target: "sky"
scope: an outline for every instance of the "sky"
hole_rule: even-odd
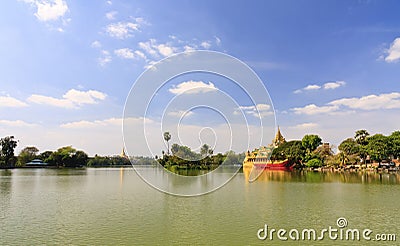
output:
[[[371,134],[380,133],[387,135],[399,129],[400,115],[400,20],[398,13],[400,2],[396,1],[224,1],[131,1],[23,0],[10,0],[2,3],[0,12],[0,137],[12,135],[19,141],[16,152],[27,146],[37,146],[41,152],[69,145],[85,151],[90,155],[119,155],[124,144],[122,126],[125,101],[132,87],[143,72],[150,70],[152,65],[165,58],[185,51],[204,50],[223,52],[244,62],[258,75],[270,96],[265,102],[253,105],[222,76],[211,74],[192,74],[179,76],[165,84],[155,97],[154,114],[145,117],[150,129],[159,129],[149,138],[155,155],[165,147],[160,133],[165,130],[173,132],[171,143],[184,143],[196,150],[203,141],[214,146],[218,140],[229,138],[226,122],[221,115],[197,108],[192,110],[175,108],[168,112],[163,111],[175,96],[207,98],[209,102],[225,104],[214,94],[221,91],[231,96],[237,105],[223,115],[229,117],[240,111],[248,117],[273,117],[284,136],[287,140],[300,139],[306,134],[318,134],[323,140],[337,146],[344,138],[353,137],[356,130],[367,129]],[[182,118],[182,140],[174,129],[160,128],[163,119],[155,111]],[[147,144],[140,142],[129,150],[130,155],[148,155]],[[231,147],[224,143],[215,147],[215,152],[224,152]],[[143,122],[143,116],[138,116],[129,123],[134,129],[136,122]],[[250,122],[253,134],[257,134],[261,129]],[[248,148],[258,147],[253,142]],[[237,147],[236,151],[246,151]]]

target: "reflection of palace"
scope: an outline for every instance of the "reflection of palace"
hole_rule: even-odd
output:
[[[272,143],[267,146],[261,146],[260,148],[256,149],[251,152],[247,150],[243,164],[243,168],[253,168],[253,167],[265,169],[278,170],[283,170],[292,169],[293,166],[289,166],[289,160],[277,161],[272,162],[270,159],[273,149],[278,147],[282,144],[286,142],[285,138],[283,136],[280,131],[279,126],[277,133]]]
[[[357,172],[336,172],[332,171],[322,172],[317,172],[301,170],[295,170],[290,172],[286,171],[281,171],[265,169],[260,174],[257,179],[257,182],[293,182],[316,183],[343,183],[376,184],[400,184],[400,173],[378,173],[373,171]],[[252,169],[250,168],[243,168],[243,173],[246,181],[249,181],[250,176]]]

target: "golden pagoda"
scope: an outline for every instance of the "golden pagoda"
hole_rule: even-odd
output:
[[[128,158],[128,157],[125,153],[124,146],[122,149],[122,152],[120,153],[120,157],[124,158]]]
[[[279,126],[278,125],[278,130],[275,137],[273,141],[273,145],[276,147],[278,147],[282,144],[286,142],[286,141],[282,134],[281,134]]]

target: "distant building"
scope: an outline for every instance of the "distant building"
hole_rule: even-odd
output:
[[[36,159],[32,160],[32,161],[25,164],[27,166],[46,166],[49,164],[44,162],[40,159]]]
[[[121,152],[119,156],[123,158],[127,158],[128,160],[128,157],[125,153],[124,147],[123,147]]]
[[[286,142],[286,141],[282,134],[281,134],[279,126],[278,125],[278,130],[275,137],[273,141],[273,145],[276,147],[278,147],[282,144]]]
[[[330,148],[330,144],[326,142],[324,144],[323,142],[323,146],[322,144],[324,150],[329,150]]]

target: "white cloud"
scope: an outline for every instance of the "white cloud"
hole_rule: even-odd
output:
[[[335,82],[328,82],[323,85],[323,87],[325,90],[330,89],[335,89],[339,87],[344,86],[346,84],[345,81],[337,81]]]
[[[170,116],[179,117],[188,117],[193,115],[194,113],[192,111],[188,111],[181,110],[177,111],[173,111],[166,113]]]
[[[203,48],[208,49],[212,46],[211,45],[209,42],[206,41],[204,41],[200,44]]]
[[[147,58],[144,53],[138,50],[137,49],[134,53],[139,57],[146,60]]]
[[[312,129],[318,126],[318,124],[317,123],[313,123],[309,122],[311,123],[304,123],[293,126],[290,126],[290,128],[297,129]]]
[[[395,39],[388,50],[387,51],[387,56],[384,58],[386,62],[397,62],[400,58],[400,37],[399,37]]]
[[[118,126],[122,126],[122,119],[120,118],[111,118],[103,120],[87,121],[85,120],[72,122],[66,123],[60,125],[61,128],[75,129],[84,128],[91,128],[101,126],[108,126],[113,125]]]
[[[29,106],[26,103],[19,100],[15,98],[8,96],[0,96],[0,108],[3,107],[24,107]]]
[[[101,53],[102,54],[101,57],[98,58],[98,61],[101,66],[105,66],[107,64],[112,61],[112,59],[109,51],[105,50],[102,50]]]
[[[98,103],[98,100],[103,100],[108,96],[104,93],[99,91],[93,90],[85,91],[81,91],[73,89],[71,89],[62,97],[74,103],[79,105],[88,104],[94,104]]]
[[[155,47],[157,48],[157,49],[160,54],[166,57],[167,56],[168,56],[172,55],[174,51],[174,47],[170,46],[166,44],[161,44]]]
[[[66,2],[67,1],[61,0],[30,0],[26,1],[36,6],[37,8],[35,15],[40,21],[53,21],[57,20],[65,15],[68,10],[68,6]]]
[[[24,122],[26,121],[18,120],[0,120],[0,125],[2,125],[10,127],[31,127],[36,126],[35,124]]]
[[[347,83],[344,81],[336,81],[334,82],[327,82],[322,85],[323,86],[314,84],[308,85],[305,87],[301,89],[295,90],[294,93],[297,94],[301,93],[305,91],[314,91],[322,89],[327,90],[331,89],[335,89],[345,85]]]
[[[321,86],[317,85],[309,85],[305,87],[304,86],[303,90],[317,90],[321,88]]]
[[[135,58],[135,54],[134,53],[131,49],[127,48],[124,48],[115,50],[114,49],[114,53],[118,56],[125,59],[133,59]]]
[[[355,113],[354,109],[355,110],[371,110],[394,109],[400,109],[400,92],[394,92],[390,93],[376,95],[369,95],[361,97],[345,98],[338,99],[330,102],[324,106],[318,106],[314,104],[310,104],[304,107],[299,107],[290,109],[295,112],[293,113],[300,114],[311,115],[322,114],[337,115],[335,116],[341,115],[343,116]],[[352,109],[354,110],[347,110]]]
[[[241,106],[236,110],[234,112],[235,116],[236,115],[240,114],[241,111],[247,114],[251,115],[255,117],[262,117],[272,115],[273,113],[271,110],[271,106],[267,104],[256,104],[258,105],[246,106]]]
[[[106,18],[109,20],[114,20],[116,15],[119,13],[116,11],[111,11],[106,13]]]
[[[106,32],[112,37],[120,39],[124,39],[133,36],[134,31],[139,31],[140,26],[140,22],[143,20],[140,18],[136,18],[136,23],[132,22],[120,22],[109,24],[106,28]]]
[[[207,83],[209,84],[202,82],[204,81],[194,81],[190,80],[190,81],[183,82],[174,87],[169,89],[170,92],[174,94],[191,94],[204,93],[218,90],[212,82]]]
[[[98,40],[96,40],[92,42],[91,47],[94,48],[101,48],[102,45],[101,44]]]
[[[65,93],[62,98],[56,98],[48,96],[33,94],[27,100],[33,103],[58,107],[67,108],[78,108],[86,104],[96,104],[100,101],[106,99],[106,94],[95,90],[83,91],[76,90],[72,89]]]
[[[392,93],[383,94],[377,95],[370,95],[364,96],[360,98],[355,97],[353,98],[344,98],[332,101],[328,104],[338,106],[345,106],[354,109],[370,110],[383,109],[400,109],[400,92],[394,92]]]
[[[145,42],[139,42],[139,44],[138,44],[140,48],[146,52],[146,53],[150,55],[155,56],[157,55],[157,51],[153,48],[155,41],[156,43],[155,39],[150,39],[149,41]]]
[[[314,85],[308,85],[305,87],[301,89],[295,90],[294,93],[297,94],[302,92],[305,91],[317,90],[321,88],[321,86],[313,84]]]
[[[215,36],[215,41],[218,47],[219,46],[221,45],[221,39],[219,37]]]
[[[170,43],[158,44],[156,40],[154,39],[150,39],[149,41],[145,42],[139,42],[139,47],[149,55],[150,55],[155,58],[158,58],[159,56],[160,55],[165,57],[169,56],[173,54],[177,51],[177,48],[173,47]]]
[[[112,1],[108,0],[107,3],[108,5],[112,5]]]
[[[296,114],[303,114],[310,115],[321,114],[325,114],[330,113],[336,111],[339,107],[335,105],[329,106],[317,106],[314,104],[310,104],[303,107],[298,107],[290,109]]]
[[[185,45],[184,48],[184,52],[190,52],[195,51],[195,48],[191,46],[187,45]]]

